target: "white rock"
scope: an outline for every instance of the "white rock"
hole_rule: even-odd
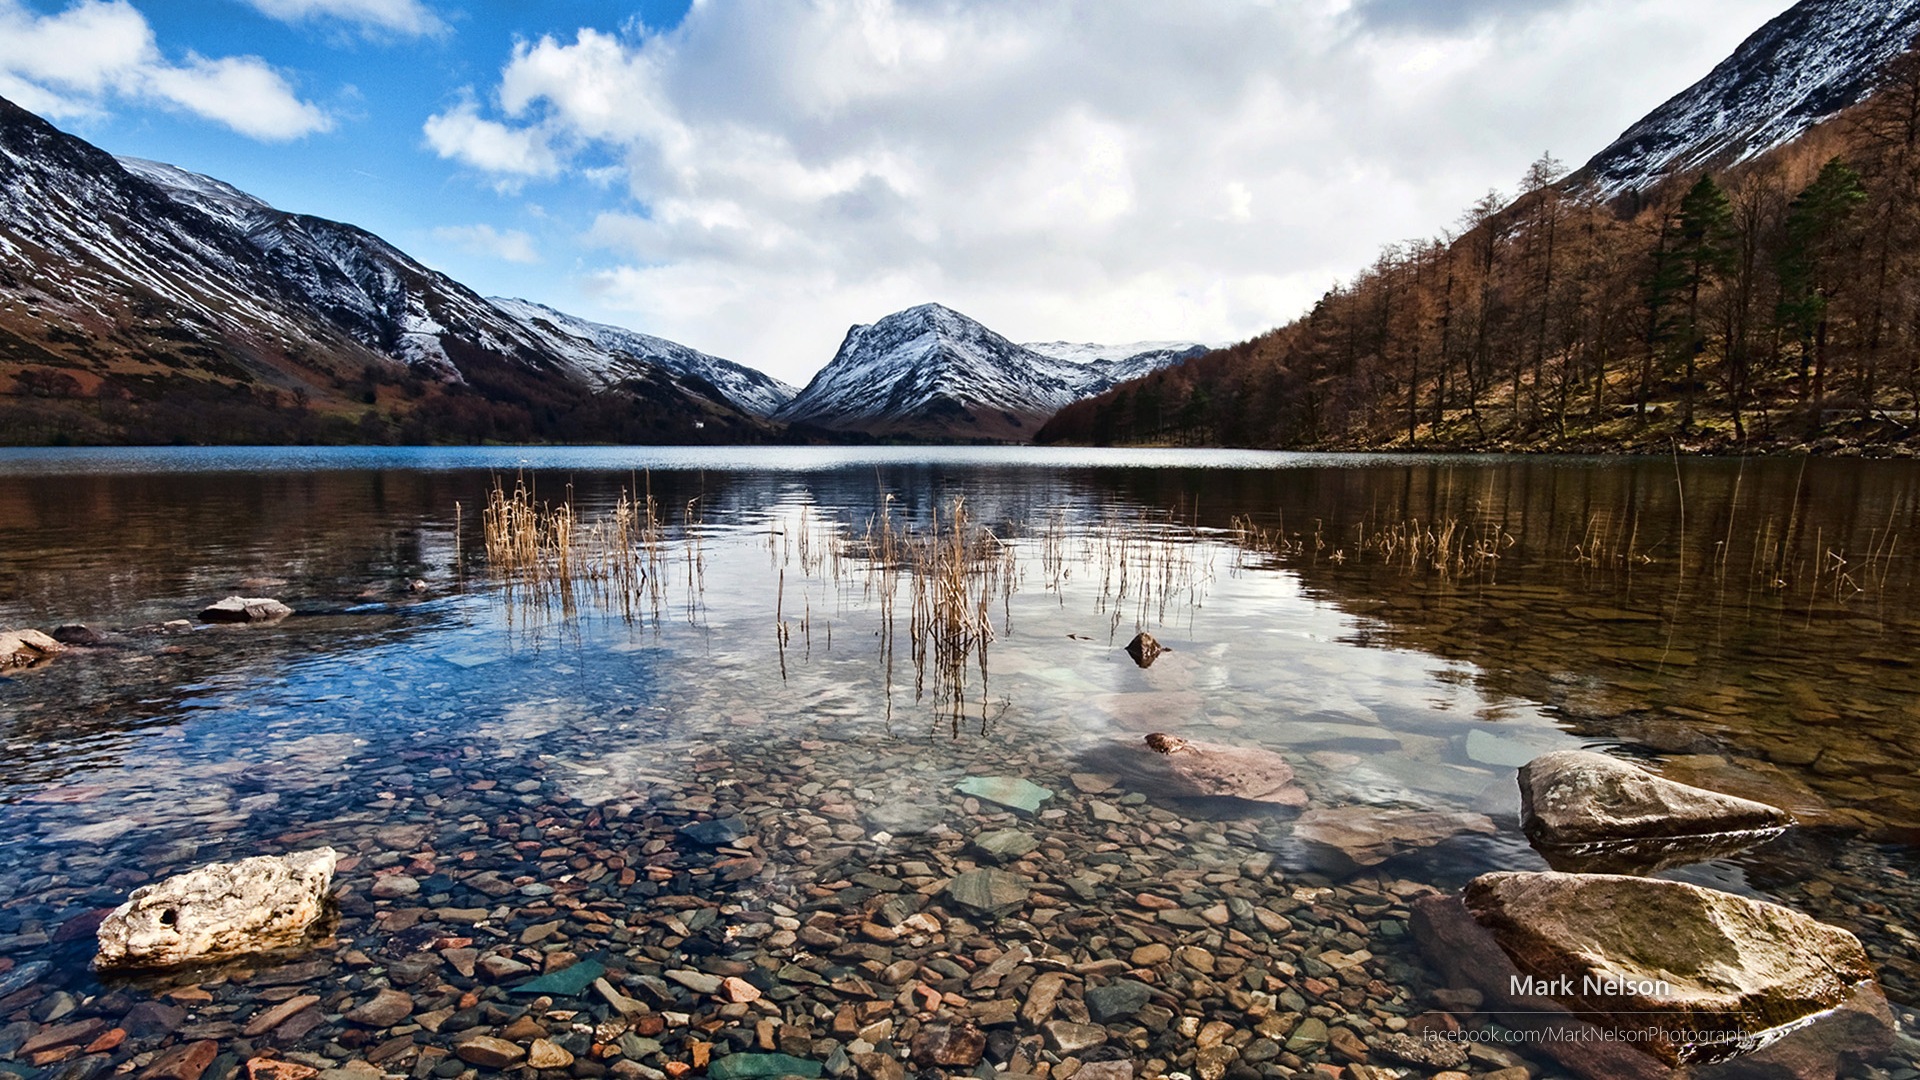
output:
[[[261,597],[243,597],[235,595],[227,597],[202,610],[199,615],[201,621],[221,623],[243,623],[276,621],[292,614],[292,609],[276,599]]]
[[[15,666],[34,666],[65,650],[65,646],[47,634],[34,629],[0,630],[0,668]]]
[[[257,856],[230,863],[214,863],[135,890],[128,901],[113,911],[98,928],[98,968],[159,968],[228,958],[296,945],[323,911],[339,856],[331,847],[280,856]]]

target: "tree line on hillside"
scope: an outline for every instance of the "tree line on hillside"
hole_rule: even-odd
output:
[[[1920,50],[1891,63],[1869,100],[1794,142],[1728,172],[1674,177],[1651,192],[1603,204],[1563,180],[1560,164],[1545,155],[1528,170],[1513,201],[1492,193],[1472,206],[1453,235],[1390,246],[1356,280],[1329,291],[1307,315],[1273,332],[1134,381],[1061,411],[1038,435],[1041,442],[1327,447],[1640,447],[1792,444],[1843,432],[1870,441],[1900,441],[1920,428]]]

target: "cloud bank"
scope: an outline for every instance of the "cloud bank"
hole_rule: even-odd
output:
[[[647,329],[801,380],[830,355],[847,326],[923,300],[942,300],[1022,339],[1238,339],[1287,320],[1391,240],[1433,234],[1492,183],[1509,187],[1543,149],[1580,161],[1647,110],[1695,79],[1780,6],[1780,0],[1457,2],[1428,5],[1385,0],[1163,5],[995,0],[959,5],[886,0],[705,0],[670,32],[594,27],[517,43],[494,85],[471,93],[425,122],[428,146],[496,187],[574,176],[622,185],[629,204],[593,222],[588,238],[606,262],[590,281],[604,307]]]

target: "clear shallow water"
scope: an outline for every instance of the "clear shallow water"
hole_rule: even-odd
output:
[[[1776,899],[1860,933],[1896,1003],[1916,1002],[1913,868],[1920,790],[1914,774],[1916,469],[1900,463],[1388,458],[1190,451],[368,449],[24,452],[0,455],[0,626],[87,622],[110,640],[0,684],[0,959],[52,962],[81,1013],[123,1004],[86,974],[83,920],[140,882],[209,860],[328,843],[353,856],[335,966],[308,979],[322,998],[353,998],[382,976],[345,959],[354,947],[373,958],[414,910],[489,906],[508,937],[555,913],[543,894],[507,906],[463,883],[479,867],[625,911],[659,892],[795,909],[842,865],[934,882],[970,832],[1023,821],[1041,835],[1043,882],[1069,882],[1131,851],[1144,885],[1182,875],[1253,902],[1289,903],[1330,883],[1381,897],[1458,884],[1485,869],[1545,867],[1518,834],[1514,765],[1540,750],[1605,745],[1658,764],[1671,775],[1789,805],[1808,825],[1767,849],[1666,874]],[[495,478],[520,476],[593,518],[626,490],[650,490],[670,527],[661,585],[632,612],[582,601],[571,614],[509,600],[481,559],[478,510]],[[902,610],[889,667],[873,579],[856,553],[824,554],[881,514],[922,527],[958,499],[1016,553],[1014,590],[995,597],[984,675],[971,657],[957,700],[913,666]],[[1350,876],[1337,860],[1290,837],[1291,811],[1141,797],[1137,741],[1150,730],[1286,752],[1318,806],[1368,805],[1486,814],[1493,825]],[[676,850],[670,827],[719,808],[765,821],[746,886],[690,856],[623,884],[626,872]],[[1366,939],[1393,994],[1350,1010],[1414,1014],[1428,973],[1384,907]],[[299,613],[279,626],[164,632],[160,626],[234,591],[282,597]],[[966,775],[1021,774],[1056,791],[1046,818],[1006,820],[952,790]],[[943,807],[953,842],[901,851],[863,814],[900,801]],[[1459,523],[1478,556],[1408,555],[1412,521]],[[1126,907],[1125,875],[1063,890],[1086,908]],[[416,901],[370,898],[371,882],[396,870],[425,882]],[[1118,648],[1143,628],[1173,650],[1143,671]],[[1043,940],[1076,917],[1072,906],[995,932]],[[322,1023],[290,1049],[362,1048]],[[244,1017],[255,992],[232,981],[210,1007]]]

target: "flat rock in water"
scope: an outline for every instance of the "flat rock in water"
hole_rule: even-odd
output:
[[[0,998],[6,997],[31,985],[51,971],[52,965],[47,961],[31,961],[6,972],[0,972]]]
[[[1304,806],[1308,802],[1306,792],[1295,784],[1293,767],[1278,753],[1262,748],[1194,742],[1160,732],[1145,736],[1145,746],[1167,766],[1170,794],[1191,797],[1230,797],[1289,806]]]
[[[200,621],[212,623],[252,623],[278,621],[292,614],[292,609],[277,599],[261,597],[243,597],[235,595],[227,597],[203,609],[199,614]]]
[[[947,819],[947,811],[939,805],[926,802],[897,801],[877,806],[867,812],[865,819],[872,829],[899,836],[921,835],[931,830]]]
[[[1395,856],[1435,845],[1466,832],[1493,836],[1498,829],[1489,817],[1475,813],[1348,806],[1309,810],[1294,821],[1293,835],[1330,860],[1332,869],[1347,871],[1375,865]]]
[[[1625,1031],[1685,1029],[1739,1034],[1713,1043],[1676,1046],[1663,1040],[1646,1040],[1646,1050],[1670,1064],[1725,1055],[1741,1042],[1834,1008],[1875,977],[1862,944],[1851,933],[1782,906],[1680,882],[1615,875],[1504,872],[1484,875],[1470,882],[1463,897],[1467,911],[1521,975],[1535,978],[1533,1000],[1549,999],[1581,1019]],[[1495,981],[1482,991],[1503,996],[1512,992]]]
[[[466,1038],[455,1044],[454,1053],[463,1061],[486,1068],[500,1070],[508,1068],[520,1062],[526,1055],[526,1050],[511,1042],[490,1036],[479,1035]]]
[[[1052,790],[1032,783],[1022,778],[1003,776],[967,777],[956,786],[958,791],[1013,809],[1028,813],[1036,812],[1041,803],[1053,796]]]
[[[1030,894],[1032,882],[1027,878],[995,869],[980,869],[958,875],[947,884],[948,894],[955,903],[983,912],[994,912],[1012,908],[1026,902]]]
[[[794,1076],[816,1078],[822,1075],[822,1066],[820,1062],[778,1053],[736,1053],[712,1059],[706,1071],[710,1080],[754,1080],[767,1077]]]
[[[738,817],[714,819],[689,824],[680,828],[680,834],[697,844],[705,846],[718,846],[732,843],[746,836],[749,832],[746,823]]]
[[[259,856],[228,863],[216,863],[134,890],[129,900],[106,917],[97,931],[99,968],[159,968],[230,958],[299,944],[325,907],[338,855],[331,847],[281,856]]]
[[[1482,764],[1519,768],[1527,764],[1539,755],[1540,749],[1516,739],[1496,735],[1477,729],[1471,729],[1466,736],[1465,747],[1470,760]]]
[[[1563,751],[1537,756],[1520,770],[1519,778],[1524,832],[1537,844],[1558,847],[1600,843],[1776,830],[1792,824],[1792,816],[1777,807],[1667,780],[1628,762],[1590,751]]]
[[[50,636],[38,630],[30,629],[0,631],[0,668],[34,666],[45,662],[65,650],[65,646]]]
[[[1016,829],[1003,829],[983,833],[975,837],[970,846],[974,852],[997,861],[1005,861],[1017,859],[1037,849],[1039,843],[1030,834]]]
[[[606,974],[606,968],[600,961],[589,959],[579,961],[556,972],[552,972],[513,987],[509,992],[513,994],[540,994],[564,997],[575,997],[584,994],[596,981]]]

